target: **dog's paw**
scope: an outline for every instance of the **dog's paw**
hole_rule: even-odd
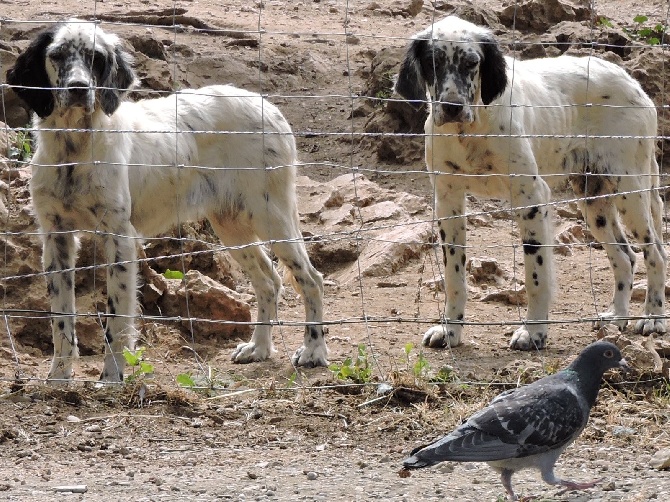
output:
[[[628,319],[614,319],[615,315],[612,311],[609,311],[598,314],[598,320],[593,322],[593,329],[600,329],[607,325],[611,324],[617,326],[620,331],[624,331],[628,323]]]
[[[62,360],[59,362],[55,359],[53,359],[51,368],[47,377],[47,384],[54,386],[58,386],[67,385],[72,379],[74,373],[71,362],[67,363]]]
[[[317,345],[313,347],[305,346],[301,346],[292,356],[291,360],[294,366],[309,368],[317,367],[321,366],[326,367],[328,366],[327,353],[327,347],[325,345]]]
[[[520,326],[514,333],[510,342],[510,348],[512,349],[528,351],[529,350],[543,349],[545,347],[547,338],[546,331],[538,330],[532,330],[534,334],[531,334],[526,326]],[[528,327],[532,329],[532,325]]]
[[[456,347],[461,344],[462,325],[449,325],[436,325],[427,330],[423,337],[422,344],[427,347],[436,348]]]
[[[235,363],[244,364],[263,361],[267,360],[275,351],[272,345],[263,345],[252,342],[245,342],[237,345],[231,355],[231,360]]]
[[[666,333],[666,325],[664,319],[641,319],[637,321],[635,328],[635,332],[647,336],[655,333],[658,334],[662,334]]]

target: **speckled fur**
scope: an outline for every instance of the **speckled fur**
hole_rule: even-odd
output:
[[[118,38],[92,23],[73,19],[41,32],[8,72],[8,82],[33,111],[37,149],[32,162],[31,196],[37,220],[44,234],[43,260],[52,312],[54,356],[48,380],[65,382],[73,377],[72,363],[76,355],[74,272],[77,248],[76,231],[95,231],[102,235],[107,262],[108,294],[103,381],[122,381],[124,368],[123,347],[134,347],[137,275],[135,238],[160,234],[176,224],[205,218],[249,276],[257,295],[259,323],[276,320],[281,279],[259,241],[271,241],[270,248],[294,278],[304,299],[307,323],[303,345],[292,358],[295,364],[303,366],[327,365],[327,350],[322,329],[322,276],[310,263],[300,231],[295,194],[296,147],[291,128],[278,109],[258,95],[228,85],[181,91],[173,95],[134,103],[123,100],[137,82],[130,58]],[[239,345],[231,356],[236,363],[266,360],[273,351],[270,324],[257,325],[250,341]]]
[[[566,56],[522,61],[504,57],[491,31],[450,15],[417,34],[410,43],[396,83],[396,92],[417,105],[428,102],[429,117],[426,122],[426,161],[435,190],[436,215],[443,248],[447,295],[445,323],[429,328],[422,342],[431,348],[460,345],[466,304],[465,253],[465,193],[511,200],[521,234],[525,264],[525,284],[528,296],[527,322],[514,332],[510,346],[524,350],[545,347],[552,290],[552,254],[553,234],[550,210],[551,187],[569,180],[577,196],[584,197],[580,206],[593,235],[604,245],[613,271],[615,285],[611,307],[600,315],[602,323],[613,322],[622,329],[626,326],[634,274],[635,255],[628,244],[620,219],[643,249],[648,279],[645,318],[636,322],[635,331],[645,334],[665,332],[664,316],[666,256],[662,243],[662,201],[659,195],[659,168],[655,158],[656,108],[637,82],[616,65],[594,57],[580,58]]]

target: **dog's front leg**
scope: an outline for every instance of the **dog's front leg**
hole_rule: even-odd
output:
[[[123,373],[125,365],[125,359],[123,355],[124,346],[133,351],[135,340],[134,317],[136,313],[137,269],[135,241],[131,238],[134,234],[132,227],[129,223],[106,236],[104,240],[107,263],[107,295],[108,295],[106,324],[104,337],[105,341],[105,349],[104,366],[100,377],[101,381],[116,382],[123,382]]]
[[[466,238],[465,193],[446,181],[449,175],[436,175],[434,179],[436,192],[436,213],[440,237],[445,278],[446,304],[443,323],[432,327],[424,334],[423,345],[430,347],[452,347],[460,345],[463,326],[464,312],[467,294],[465,271],[466,253]]]
[[[65,382],[71,379],[73,374],[73,360],[78,357],[78,344],[75,329],[76,312],[75,307],[74,270],[77,252],[75,235],[70,232],[63,232],[57,227],[52,227],[52,231],[46,234],[43,241],[43,267],[46,274],[47,289],[51,307],[51,318],[54,353],[50,370],[48,376],[48,382],[56,384]]]
[[[511,179],[512,207],[523,207],[516,212],[523,244],[525,271],[525,283],[528,300],[527,324],[520,327],[514,332],[510,344],[511,348],[522,350],[540,349],[545,347],[547,335],[547,325],[544,321],[548,320],[553,280],[553,254],[551,245],[553,237],[550,207],[546,204],[550,201],[550,190],[547,184],[539,175],[516,175]]]

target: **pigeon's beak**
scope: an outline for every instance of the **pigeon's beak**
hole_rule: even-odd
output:
[[[628,371],[631,369],[627,362],[625,358],[622,358],[619,362],[618,366],[619,368],[625,370],[623,371]]]

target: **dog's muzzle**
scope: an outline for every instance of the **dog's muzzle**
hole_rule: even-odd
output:
[[[461,98],[453,98],[451,99],[433,103],[433,114],[435,125],[440,126],[447,123],[467,123],[472,122],[473,119],[471,110]]]
[[[93,90],[88,82],[77,80],[70,81],[62,91],[67,107],[79,107],[90,108],[93,100],[91,99]]]

